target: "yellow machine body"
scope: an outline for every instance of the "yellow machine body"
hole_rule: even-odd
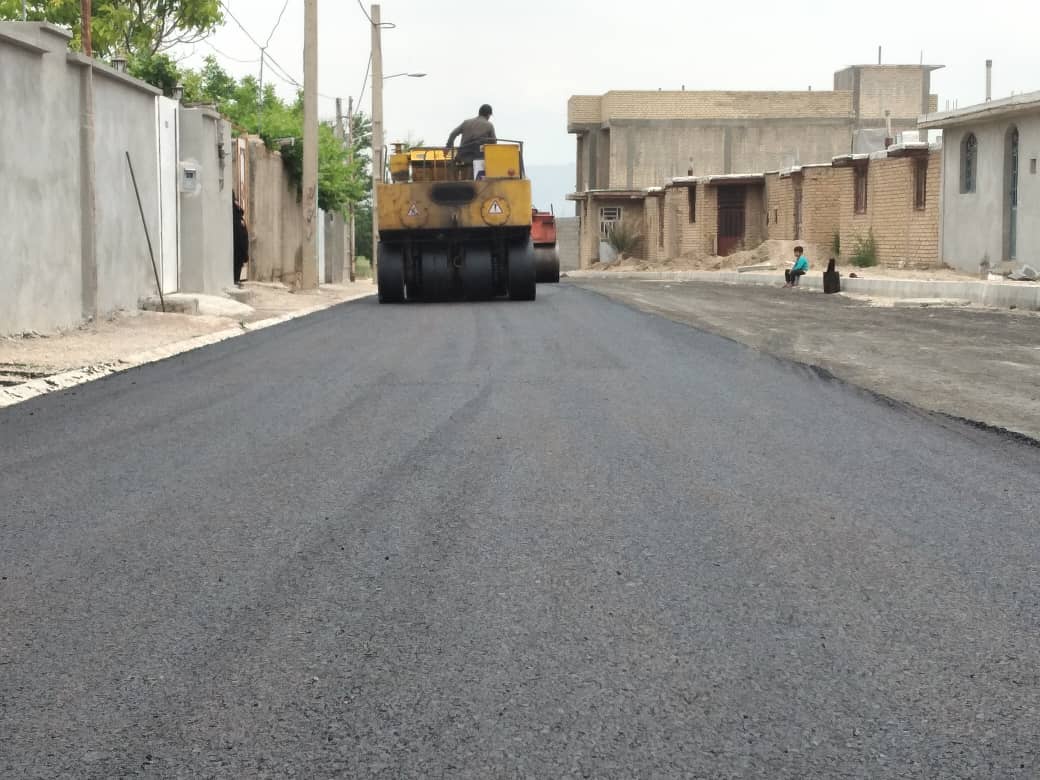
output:
[[[523,179],[492,179],[486,178],[478,181],[458,182],[418,182],[378,184],[379,228],[381,235],[397,231],[475,229],[500,228],[531,228],[532,202],[530,181]]]
[[[390,158],[391,183],[378,184],[379,233],[401,231],[500,228],[530,228],[532,209],[530,180],[522,177],[520,147],[512,144],[491,144],[484,147],[485,171],[483,178],[474,179],[472,164],[458,164],[451,150],[435,149],[414,149],[393,154]]]
[[[453,149],[397,147],[389,158],[390,182],[377,184],[379,245],[378,279],[381,301],[464,299],[477,300],[506,295],[517,300],[534,300],[536,277],[534,250],[531,241],[532,211],[531,183],[524,174],[521,144],[505,142],[483,145],[479,161],[460,160]]]

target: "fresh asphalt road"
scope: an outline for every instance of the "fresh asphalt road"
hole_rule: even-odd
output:
[[[111,777],[704,777],[1037,777],[1040,773],[1040,449],[890,402],[721,338],[566,285],[540,288],[537,303],[383,306],[363,300],[0,412],[0,776],[16,778]]]

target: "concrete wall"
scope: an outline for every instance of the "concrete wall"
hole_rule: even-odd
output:
[[[287,175],[280,153],[268,150],[261,139],[251,137],[248,141],[248,187],[250,223],[250,256],[249,279],[256,281],[280,281],[293,285],[296,275],[296,258],[302,255],[302,239],[303,209],[296,186]]]
[[[600,208],[621,207],[623,222],[641,235],[640,245],[630,255],[643,258],[645,252],[646,226],[644,208],[644,200],[643,196],[623,197],[612,195],[600,196],[596,194],[590,194],[587,199],[579,202],[580,226],[579,251],[580,268],[587,268],[594,263],[606,260],[601,255],[601,235]]]
[[[41,23],[0,23],[0,127],[5,140],[0,149],[0,211],[4,216],[4,282],[0,296],[0,333],[67,328],[89,317],[137,307],[140,298],[156,288],[143,225],[158,239],[158,186],[155,103],[156,90],[90,59],[67,53],[68,33]],[[87,107],[88,83],[93,89],[94,140],[91,145],[83,120]],[[133,161],[145,213],[142,223],[126,157],[128,150]],[[92,159],[96,177],[92,190],[84,177]],[[87,207],[94,202],[95,214]]]
[[[343,215],[331,213],[325,215],[324,226],[324,249],[325,253],[324,264],[324,277],[321,281],[325,283],[336,284],[342,283],[349,275],[347,251],[347,226]]]
[[[560,259],[561,271],[577,270],[580,266],[579,245],[579,235],[580,217],[561,218],[557,217],[556,221],[557,231],[557,247]]]
[[[980,262],[986,259],[995,270],[1005,261],[1005,194],[1007,133],[1013,124],[1019,131],[1019,189],[1017,258],[1015,266],[1027,263],[1037,267],[1040,263],[1040,174],[1031,173],[1031,160],[1040,157],[1040,110],[1028,115],[951,128],[944,130],[943,234],[942,251],[945,264],[970,272],[978,271]],[[961,179],[960,173],[962,140],[969,133],[974,133],[978,141],[977,178],[976,192],[960,193]]]
[[[148,245],[148,235],[157,252],[159,232],[157,143],[156,138],[155,89],[132,86],[125,77],[116,78],[114,71],[96,69],[95,74],[95,155],[97,174],[96,217],[96,239],[98,307],[100,315],[122,309],[137,309],[141,299],[158,293]],[[143,224],[126,156],[129,150],[145,215]]]
[[[68,328],[79,323],[84,315],[81,296],[82,284],[80,130],[77,118],[80,112],[80,69],[68,66],[65,50],[65,37],[40,26],[0,23],[0,49],[0,197],[0,211],[4,227],[0,245],[0,334]],[[37,49],[18,45],[25,40]]]
[[[190,160],[199,165],[200,193],[180,193],[181,245],[181,291],[211,294],[219,294],[232,285],[233,255],[233,225],[232,192],[234,177],[230,156],[232,147],[229,124],[213,111],[205,108],[180,110],[180,157],[182,161]]]
[[[675,177],[757,172],[817,162],[829,162],[833,157],[851,152],[852,125],[850,119],[829,119],[820,121],[797,120],[625,120],[612,122],[610,167],[608,184],[597,182],[597,187],[629,189],[657,186]]]

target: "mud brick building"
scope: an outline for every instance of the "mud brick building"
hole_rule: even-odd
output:
[[[614,91],[598,96],[573,96],[568,103],[568,131],[576,135],[577,155],[575,200],[582,227],[581,253],[583,265],[610,253],[603,238],[617,220],[642,220],[644,210],[657,233],[643,236],[645,255],[672,253],[677,246],[668,244],[668,221],[680,220],[682,194],[668,193],[673,186],[683,188],[701,177],[710,177],[695,191],[685,211],[703,199],[706,210],[722,206],[723,231],[712,228],[723,254],[753,239],[759,223],[747,217],[765,209],[766,189],[762,171],[794,170],[821,163],[829,165],[836,156],[880,150],[902,131],[916,129],[919,116],[934,109],[939,99],[931,93],[931,74],[939,65],[859,65],[836,72],[833,91],[762,92],[710,91]],[[660,186],[667,183],[664,193],[654,193],[663,203],[637,204],[646,189]],[[695,223],[711,224],[708,211],[701,211]],[[687,239],[702,248],[708,236]],[[813,176],[807,186],[817,186]],[[742,218],[738,202],[743,198]]]

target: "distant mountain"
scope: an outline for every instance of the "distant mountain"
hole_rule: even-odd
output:
[[[526,172],[532,183],[533,205],[540,210],[548,210],[551,205],[556,215],[567,217],[575,216],[575,204],[565,199],[566,195],[574,192],[576,171],[574,164],[552,165],[541,165],[534,164],[526,166]]]

